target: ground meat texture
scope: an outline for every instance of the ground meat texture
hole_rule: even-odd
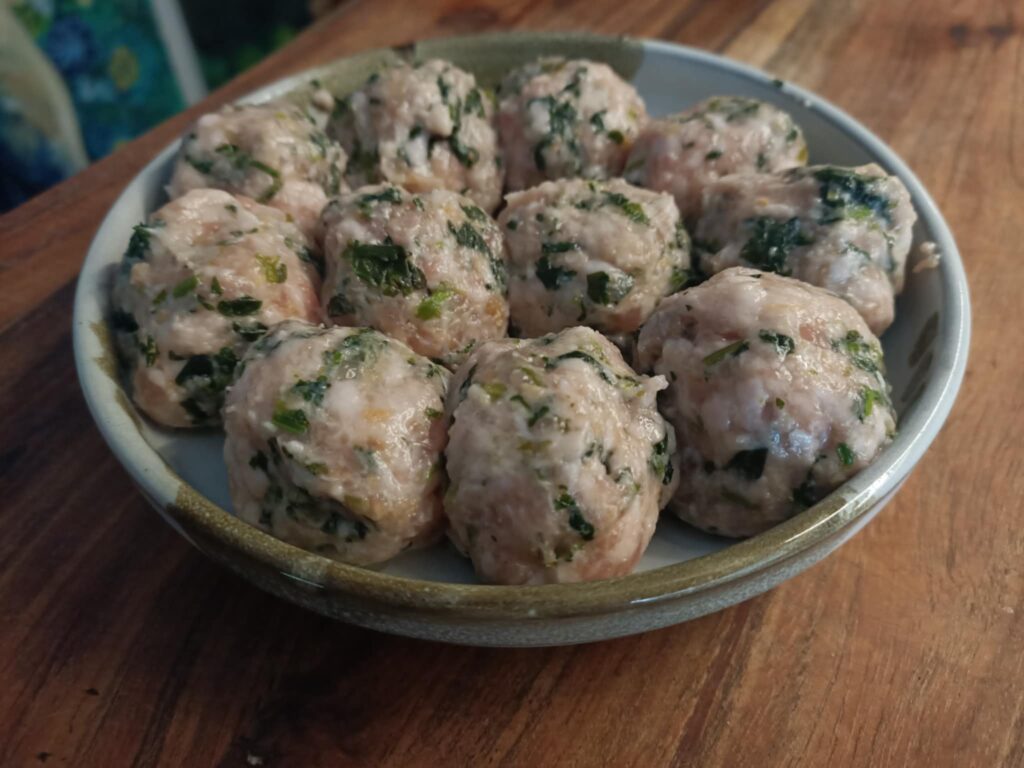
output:
[[[386,181],[416,192],[445,189],[461,192],[490,213],[500,204],[504,176],[493,122],[494,112],[492,96],[477,86],[474,76],[445,61],[430,60],[415,66],[402,64],[373,75],[360,90],[338,101],[328,129],[349,152],[348,180],[353,187]]]
[[[731,96],[717,96],[706,100],[681,113],[649,122],[635,142],[626,165],[625,178],[632,183],[673,194],[686,221],[693,221],[699,215],[702,190],[707,184],[724,175],[738,173],[772,172],[804,165],[807,159],[807,147],[801,130],[788,114],[769,104],[753,99]]]
[[[496,223],[468,198],[444,189],[416,195],[389,184],[364,187],[331,203],[324,213],[325,250],[328,268],[321,298],[329,318],[339,325],[370,325],[404,342],[419,353],[455,367],[478,342],[506,336],[508,313],[504,240]]]
[[[499,89],[498,125],[506,166],[508,190],[522,190],[546,180],[573,177],[604,179],[620,175],[629,149],[646,119],[646,106],[636,90],[605,64],[581,59],[544,58],[508,73]]]
[[[346,563],[365,565],[384,562],[406,549],[434,542],[443,527],[441,458],[445,442],[443,400],[449,373],[399,342],[366,328],[325,328],[289,320],[254,345],[243,360],[244,370],[229,392],[225,406],[225,456],[235,514],[284,541]]]
[[[446,404],[452,419],[446,456],[450,485],[444,501],[453,543],[471,558],[478,575],[488,583],[537,584],[591,580],[629,573],[643,554],[654,532],[659,510],[671,495],[675,480],[673,432],[655,409],[656,392],[667,385],[662,377],[638,377],[608,340],[589,328],[577,327],[530,341],[509,339],[486,343],[469,358],[453,379]]]
[[[709,274],[740,264],[792,276],[836,293],[857,309],[875,334],[881,334],[894,319],[894,296],[902,290],[915,215],[908,192],[900,180],[873,164],[860,167],[812,166],[769,175],[755,174],[726,176],[705,186],[703,211],[694,239],[699,243],[701,269]]]
[[[599,182],[576,179],[546,182],[534,188],[509,195],[499,221],[509,246],[509,290],[512,327],[525,336],[536,336],[584,323],[610,334],[629,334],[637,330],[662,298],[680,289],[689,280],[689,240],[671,195],[637,188],[621,180]]]
[[[281,211],[217,190],[193,190],[167,204],[135,228],[114,285],[112,323],[122,355],[131,369],[132,395],[137,405],[156,422],[173,427],[218,425],[224,390],[248,344],[264,334],[269,326],[291,317],[318,322],[321,316],[318,298],[319,280],[314,257],[302,232]]]
[[[168,189],[171,198],[195,189],[215,188],[246,196],[289,213],[312,241],[316,238],[315,227],[327,199],[344,189],[345,151],[323,131],[324,117],[315,106],[303,108],[281,100],[257,105],[229,105],[216,112],[203,115],[185,134]],[[324,104],[320,93],[314,104]]]
[[[671,382],[662,402],[662,411],[675,427],[680,449],[680,484],[670,508],[685,521],[709,532],[737,537],[757,534],[816,502],[873,461],[895,432],[895,415],[890,401],[881,347],[858,313],[842,300],[821,289],[793,279],[744,268],[730,268],[702,284],[665,299],[642,330],[637,344],[640,367],[666,376]]]

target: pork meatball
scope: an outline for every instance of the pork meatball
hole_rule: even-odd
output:
[[[689,240],[671,195],[636,188],[621,180],[599,182],[577,179],[547,182],[529,190],[507,195],[507,206],[499,217],[509,247],[509,295],[512,326],[526,336],[537,336],[583,323],[610,334],[630,334],[637,330],[663,297],[680,289],[689,278]]]
[[[754,535],[810,506],[872,462],[893,436],[896,422],[885,377],[882,348],[857,312],[844,301],[821,289],[790,278],[743,268],[730,268],[703,283],[664,300],[640,333],[637,350],[641,367],[666,376],[671,382],[662,402],[662,410],[675,427],[680,447],[680,483],[670,508],[685,521],[709,532],[735,537]]]
[[[907,190],[900,180],[873,164],[854,168],[815,166],[769,175],[730,175],[705,186],[702,214],[694,238],[700,245],[700,267],[709,274],[739,264],[795,277],[838,294],[858,310],[873,332],[880,335],[894,320],[894,296],[902,290],[906,263],[916,216]]]
[[[159,423],[174,427],[218,425],[225,386],[230,382],[237,363],[249,343],[263,335],[269,326],[291,317],[317,322],[321,316],[318,298],[319,278],[305,237],[283,212],[219,190],[194,190],[168,203],[135,228],[114,285],[112,321],[123,357],[129,363],[133,398],[142,411]]]
[[[311,240],[315,239],[319,216],[328,198],[342,191],[346,157],[341,147],[327,136],[323,129],[326,116],[319,113],[315,105],[325,106],[326,92],[320,92],[308,109],[281,101],[252,105],[229,105],[216,112],[203,115],[185,134],[167,193],[173,198],[195,189],[215,188],[246,196],[289,213]]]
[[[659,511],[674,488],[674,435],[655,408],[656,393],[667,385],[663,377],[638,377],[608,340],[589,328],[576,327],[534,340],[503,340],[486,343],[469,358],[453,379],[446,405],[453,418],[446,455],[450,484],[445,500],[452,541],[471,558],[478,574],[484,581],[508,584],[539,584],[591,580],[630,573],[645,550],[653,534]]]
[[[499,91],[498,125],[506,166],[508,190],[521,190],[551,179],[577,177],[604,179],[620,175],[630,148],[647,117],[644,102],[635,89],[605,64],[582,59],[543,58],[509,73],[502,82]]]
[[[441,458],[445,442],[443,399],[449,374],[401,343],[367,328],[325,328],[288,320],[253,345],[243,361],[244,370],[229,391],[224,411],[226,436],[224,451],[235,515],[282,540],[342,562],[365,566],[386,561],[404,550],[433,542],[442,533]]]
[[[504,176],[498,150],[497,136],[493,125],[494,109],[492,98],[477,86],[474,76],[446,61],[430,60],[415,66],[402,64],[371,76],[362,89],[339,101],[328,127],[330,134],[338,139],[349,154],[348,178],[352,188],[387,181],[416,192],[445,189],[461,192],[490,213],[500,202]]]
[[[683,112],[649,122],[638,137],[630,153],[625,172],[626,179],[634,184],[670,193],[674,196],[682,214],[689,223],[700,214],[702,190],[708,183],[726,174],[777,171],[803,165],[807,159],[807,147],[802,131],[787,113],[765,102],[737,96],[716,96],[703,101]]]
[[[446,189],[416,195],[392,185],[364,187],[331,203],[324,213],[325,250],[327,257],[327,271],[322,293],[323,304],[331,320],[340,325],[370,325],[406,343],[417,352],[451,366],[457,365],[478,342],[506,336],[508,313],[504,240],[496,223],[469,199]]]

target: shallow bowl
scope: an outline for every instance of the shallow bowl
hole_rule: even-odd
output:
[[[882,339],[901,431],[875,463],[816,505],[759,536],[737,543],[703,534],[664,515],[648,551],[633,575],[590,583],[536,587],[477,585],[468,564],[447,547],[405,554],[379,571],[347,566],[285,544],[231,516],[220,434],[163,430],[139,416],[123,390],[107,324],[110,276],[124,251],[134,225],[161,204],[178,142],[166,147],[128,185],[101,223],[82,267],[74,305],[74,345],[77,369],[88,406],[112,451],[160,514],[198,549],[261,588],[300,605],[353,624],[410,636],[477,645],[526,646],[579,643],[641,632],[701,616],[762,593],[822,559],[864,526],[890,499],[933,441],[953,405],[966,365],[970,320],[967,283],[955,243],[939,210],[916,177],[890,148],[855,120],[820,97],[757,70],[711,54],[664,42],[574,34],[512,33],[425,41],[405,48],[369,51],[276,83],[253,93],[243,101],[257,101],[303,90],[315,78],[337,93],[353,91],[372,72],[398,57],[451,59],[490,86],[510,67],[542,55],[584,57],[607,62],[637,87],[653,116],[668,114],[714,94],[741,94],[769,101],[788,111],[805,130],[812,161],[851,165],[874,162],[903,179],[918,213],[911,263],[918,244],[932,240],[942,257],[938,268],[908,273],[907,287],[897,303],[897,320]]]

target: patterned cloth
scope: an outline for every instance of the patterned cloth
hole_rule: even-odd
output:
[[[146,0],[14,0],[9,8],[53,64],[66,85],[75,111],[88,159],[95,160],[183,108],[184,103]],[[68,163],[29,122],[16,94],[6,92],[0,82],[0,211],[9,208],[69,173]]]

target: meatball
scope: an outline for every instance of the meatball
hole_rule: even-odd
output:
[[[530,190],[510,194],[499,220],[506,234],[509,251],[509,292],[512,325],[527,336],[536,336],[584,323],[610,334],[630,334],[638,329],[663,297],[680,289],[689,278],[689,241],[672,196],[634,187],[623,181],[596,182],[577,179],[546,182]]]
[[[283,212],[219,190],[194,190],[168,203],[135,228],[114,287],[112,321],[122,354],[130,366],[133,397],[139,408],[160,424],[177,427],[219,424],[223,393],[245,348],[271,325],[292,317],[317,322],[321,316],[318,298],[319,278],[305,237]]]
[[[498,126],[506,164],[508,190],[527,189],[547,179],[574,177],[601,179],[620,176],[629,149],[646,119],[646,106],[636,90],[605,64],[581,59],[544,58],[508,73],[499,90]]]
[[[815,166],[769,175],[730,175],[705,186],[702,215],[694,237],[700,245],[700,266],[705,273],[714,273],[731,266],[744,265],[792,276],[836,293],[857,309],[875,334],[881,334],[894,320],[894,295],[902,291],[906,261],[916,217],[908,192],[900,180],[873,164],[854,168]]]
[[[346,563],[365,565],[384,562],[404,550],[436,541],[443,528],[441,457],[445,442],[443,400],[449,374],[401,343],[367,328],[325,328],[288,320],[253,345],[243,361],[244,370],[229,391],[224,409],[226,438],[224,452],[235,515],[282,540]]]
[[[246,196],[289,213],[312,241],[316,237],[315,227],[327,199],[342,190],[346,156],[341,147],[327,137],[321,125],[324,121],[314,105],[306,109],[283,100],[254,105],[229,105],[216,112],[201,116],[184,137],[168,190],[172,199],[194,189],[215,188]],[[316,95],[313,104],[323,105],[324,91]]]
[[[491,97],[477,86],[474,76],[446,61],[430,60],[416,66],[402,64],[371,76],[362,89],[339,101],[328,127],[330,134],[338,139],[349,154],[348,179],[353,187],[387,181],[417,192],[445,189],[461,192],[487,211],[492,212],[500,202],[504,176],[499,155],[497,137],[493,124],[494,108]]]
[[[673,194],[685,220],[692,221],[700,214],[702,190],[707,184],[723,175],[737,173],[772,172],[804,165],[807,159],[807,148],[802,131],[787,113],[767,103],[743,97],[717,96],[708,99],[681,113],[649,122],[636,140],[626,165],[625,178],[632,183]]]
[[[709,532],[736,537],[757,534],[821,499],[874,460],[893,435],[896,424],[879,343],[855,310],[842,300],[821,289],[790,278],[743,268],[730,268],[703,283],[664,300],[640,333],[637,350],[641,368],[667,376],[671,383],[662,403],[664,413],[675,427],[680,447],[680,483],[671,507],[681,519]]]
[[[478,342],[506,336],[508,313],[504,243],[499,226],[469,199],[449,190],[435,190],[418,196],[391,185],[367,186],[332,202],[324,212],[325,252],[327,256],[327,272],[321,298],[331,320],[340,325],[370,325],[404,342],[419,353],[454,367]]]
[[[471,558],[479,576],[490,583],[535,584],[591,580],[630,573],[645,550],[653,534],[659,511],[674,488],[674,434],[656,410],[656,392],[667,385],[663,377],[638,377],[608,340],[589,328],[577,327],[530,341],[509,339],[485,343],[470,357],[452,380],[446,407],[453,417],[445,459],[451,482],[445,500],[452,542]]]

